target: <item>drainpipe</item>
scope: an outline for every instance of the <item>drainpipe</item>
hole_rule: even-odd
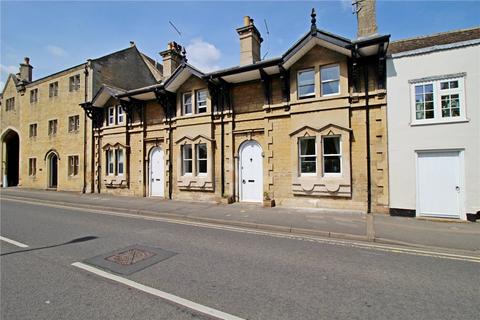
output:
[[[172,115],[169,97],[167,96],[166,100],[167,102],[167,116],[169,120],[169,199],[172,200],[173,188],[173,162],[173,147],[172,120]]]
[[[221,114],[221,197],[223,198],[225,191],[225,174],[224,169],[225,171],[224,154],[224,114],[226,98],[226,85],[222,83],[222,93]]]
[[[86,193],[87,177],[86,178],[87,168],[87,138],[86,134],[87,132],[87,116],[85,111],[84,113],[83,138],[83,145],[84,143],[83,150],[83,184],[82,193]],[[88,83],[88,66],[86,63],[84,71],[84,101],[85,105],[88,99],[88,93],[87,89]]]
[[[364,64],[364,75],[365,97],[366,119],[366,141],[367,163],[367,213],[371,213],[371,201],[372,203],[371,196],[371,159],[370,136],[370,121],[369,116],[370,112],[369,99],[369,94],[368,81],[369,77],[368,70],[368,60],[366,60]]]

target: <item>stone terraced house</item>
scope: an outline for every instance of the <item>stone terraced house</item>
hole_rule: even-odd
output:
[[[251,17],[245,17],[242,26],[236,30],[240,39],[240,66],[206,73],[189,64],[183,46],[173,42],[161,54],[163,61],[163,78],[155,84],[130,88],[105,84],[91,100],[87,100],[82,106],[93,124],[92,145],[93,156],[89,165],[91,191],[127,195],[160,197],[168,199],[199,200],[223,202],[257,202],[272,205],[332,208],[367,211],[388,212],[388,179],[386,115],[386,78],[385,59],[390,35],[377,35],[374,2],[367,1],[365,9],[358,13],[358,38],[352,40],[317,28],[313,9],[309,31],[281,56],[265,60],[261,59],[261,36]]]
[[[92,159],[91,138],[92,127],[91,122],[79,105],[90,100],[104,83],[131,89],[155,83],[161,79],[161,71],[153,60],[144,55],[131,43],[130,47],[58,72],[36,80],[32,79],[32,66],[28,57],[20,66],[20,72],[16,75],[10,73],[1,96],[1,121],[0,125],[1,141],[1,167],[2,187],[15,186],[30,188],[85,192],[91,189],[89,185],[91,173],[90,159]]]

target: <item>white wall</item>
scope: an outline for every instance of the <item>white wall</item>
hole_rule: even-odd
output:
[[[410,209],[414,210],[416,206],[415,194],[416,190],[415,155],[415,150],[442,149],[464,149],[465,175],[465,208],[467,213],[474,213],[480,209],[480,43],[476,45],[410,56],[388,58],[387,64],[387,86],[388,98],[387,111],[388,115],[390,203],[390,208]],[[408,81],[428,77],[459,73],[465,72],[465,101],[467,122],[411,126],[411,102],[410,85]]]

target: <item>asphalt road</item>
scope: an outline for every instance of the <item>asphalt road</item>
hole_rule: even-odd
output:
[[[1,319],[207,319],[196,311],[164,301],[160,298],[75,267],[72,263],[133,245],[139,244],[175,252],[174,256],[123,278],[148,286],[245,319],[477,319],[480,312],[480,264],[475,262],[384,251],[289,238],[157,221],[99,214],[73,208],[62,208],[1,200],[1,236],[29,245],[23,249],[1,240]],[[67,243],[72,240],[82,238],[86,241]]]

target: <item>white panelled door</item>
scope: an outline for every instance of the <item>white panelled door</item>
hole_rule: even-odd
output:
[[[458,151],[447,152],[419,152],[417,160],[417,215],[424,216],[432,216],[454,218],[461,218],[461,193],[463,192],[461,182],[461,176],[462,171],[460,159],[460,155]]]
[[[263,164],[262,147],[255,141],[251,140],[243,143],[240,147],[239,156],[240,154],[239,169],[239,185],[240,201],[251,202],[263,202]]]
[[[164,197],[164,155],[163,150],[159,148],[155,148],[151,153],[150,162],[150,196],[155,196]]]

